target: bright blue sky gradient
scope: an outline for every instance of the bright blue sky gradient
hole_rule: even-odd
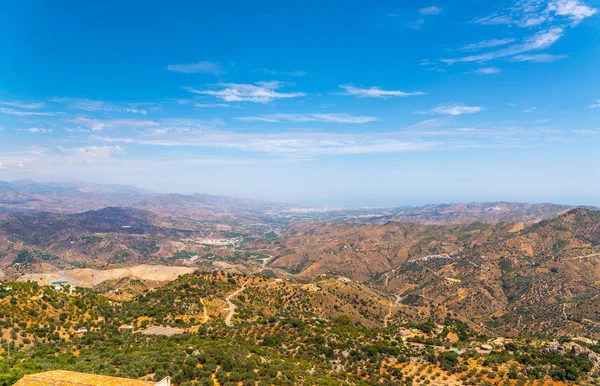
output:
[[[493,200],[600,204],[600,0],[416,1],[404,5],[396,1],[211,2],[23,1],[0,5],[0,179],[75,180],[131,184],[165,192],[196,192],[335,205],[394,205]]]

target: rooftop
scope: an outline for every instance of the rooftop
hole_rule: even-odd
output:
[[[14,386],[155,386],[156,382],[143,381],[107,376],[96,375],[62,370],[56,370],[42,373],[27,375],[17,382]]]

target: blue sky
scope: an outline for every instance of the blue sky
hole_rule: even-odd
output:
[[[0,5],[0,180],[27,178],[44,181],[81,181],[130,184],[165,192],[197,192],[330,205],[395,205],[494,200],[600,204],[600,0],[422,1],[404,2],[392,1],[213,2],[53,1],[22,1]]]

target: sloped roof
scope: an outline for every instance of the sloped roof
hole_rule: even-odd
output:
[[[115,377],[89,374],[62,370],[56,370],[42,373],[27,375],[17,382],[14,386],[155,386],[156,382],[141,381]]]

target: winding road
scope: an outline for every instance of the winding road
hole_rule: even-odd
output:
[[[232,298],[236,296],[240,293],[244,291],[249,281],[248,279],[240,288],[231,294],[226,297],[226,299],[225,299],[229,306],[229,313],[226,318],[225,322],[227,326],[232,326],[231,320],[235,312],[235,305],[231,302],[231,298]]]
[[[593,253],[595,254],[590,254],[582,256],[569,258],[565,259],[565,260],[569,261],[576,260],[581,260],[587,258],[600,256],[600,253]]]

